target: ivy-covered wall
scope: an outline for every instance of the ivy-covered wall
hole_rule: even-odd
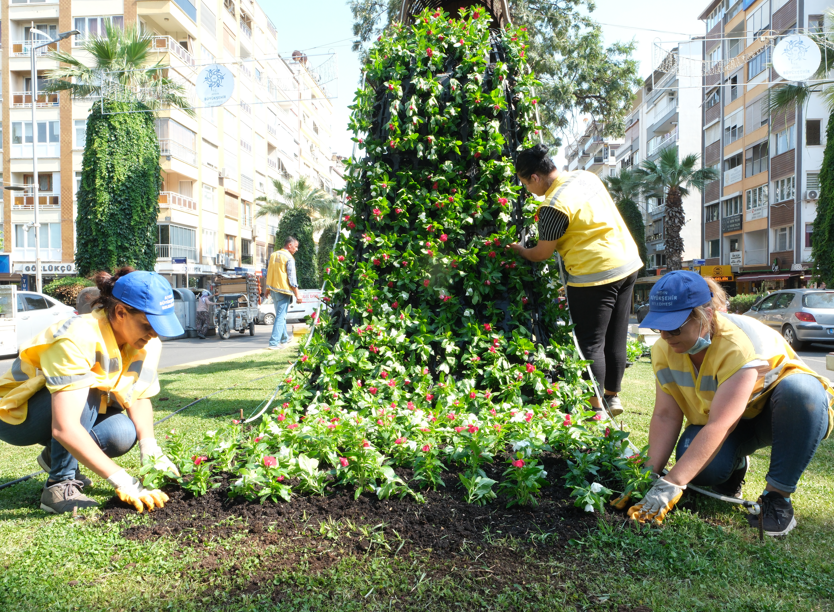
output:
[[[317,253],[317,266],[318,278],[324,278],[326,269],[330,260],[330,256],[333,250],[337,234],[338,222],[332,222],[324,228],[319,238]]]
[[[814,223],[812,245],[812,256],[815,263],[815,274],[819,280],[824,281],[828,287],[834,286],[834,112],[829,118],[826,137],[827,141],[823,162],[819,175],[820,185],[820,197],[817,204],[817,213]]]
[[[313,228],[311,219],[305,211],[300,209],[290,209],[282,215],[276,235],[276,249],[282,248],[286,237],[291,235],[297,238],[299,243],[298,251],[294,256],[296,264],[297,279],[300,289],[318,289],[318,285],[315,260],[316,256],[316,247],[313,238]]]
[[[158,142],[154,128],[154,115],[141,103],[104,101],[104,113],[100,104],[95,104],[87,121],[87,139],[83,157],[81,185],[78,194],[78,209],[76,222],[77,242],[75,259],[79,275],[86,276],[99,270],[111,270],[124,265],[132,265],[138,269],[153,270],[156,259],[157,221],[159,209],[158,196],[162,182]]]
[[[639,276],[645,275],[645,265],[647,261],[647,250],[645,238],[645,226],[643,217],[636,203],[631,200],[624,200],[617,203],[617,207],[637,246],[640,258],[644,265],[640,271]]]

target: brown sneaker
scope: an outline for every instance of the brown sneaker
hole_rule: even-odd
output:
[[[99,506],[98,502],[86,496],[81,493],[82,483],[77,480],[66,480],[50,486],[45,486],[41,498],[40,508],[46,512],[58,514],[68,512],[72,512],[74,508],[82,509]]]
[[[44,447],[41,453],[37,458],[37,462],[42,469],[43,469],[48,475],[51,469],[51,449],[49,445]],[[76,469],[75,476],[75,480],[82,482],[82,489],[88,487],[92,484],[92,481],[79,470],[81,469]]]

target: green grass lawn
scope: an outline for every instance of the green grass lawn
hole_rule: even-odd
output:
[[[212,540],[197,548],[186,543],[187,534],[136,541],[121,536],[127,525],[97,520],[97,510],[80,519],[48,515],[37,508],[45,474],[0,493],[0,610],[339,610],[617,610],[834,610],[834,502],[834,441],[825,441],[805,475],[794,499],[799,525],[785,540],[759,542],[739,509],[700,497],[672,514],[664,527],[634,530],[615,517],[573,542],[494,540],[487,551],[479,548],[442,556],[420,553],[369,552],[362,556],[343,553],[338,537],[314,536],[291,543],[283,542],[252,547],[241,535]],[[172,428],[196,440],[219,419],[237,418],[242,408],[247,416],[271,392],[282,376],[253,380],[285,369],[290,352],[265,352],[250,357],[161,375],[162,391],[155,405],[158,419],[200,397],[233,385],[238,385],[192,407],[158,427],[159,438]],[[626,371],[623,420],[639,447],[645,443],[655,393],[650,364],[645,359]],[[0,483],[38,470],[35,458],[40,448],[16,448],[0,443]],[[755,454],[744,495],[754,500],[763,488],[769,453]],[[306,550],[309,557],[294,568],[281,562],[290,546]],[[512,564],[514,580],[489,578],[495,563]],[[112,495],[111,487],[96,478],[91,495],[103,503]],[[137,448],[118,462],[135,474],[139,468]],[[311,571],[317,557],[327,554],[334,560],[325,570]],[[137,515],[129,523],[142,524],[149,520]],[[247,588],[259,580],[259,589]]]

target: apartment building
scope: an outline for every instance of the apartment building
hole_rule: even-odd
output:
[[[569,171],[582,170],[591,172],[603,178],[611,175],[615,169],[615,155],[621,143],[621,139],[615,139],[602,135],[602,125],[594,121],[587,121],[587,125],[581,136],[571,145],[566,149],[566,160]]]
[[[668,71],[656,70],[646,79],[636,95],[632,110],[627,118],[624,142],[616,151],[616,169],[637,169],[643,161],[657,161],[662,151],[670,147],[677,147],[679,159],[690,154],[701,154],[701,78],[690,77],[669,69],[687,61],[702,61],[703,41],[693,41],[672,49],[661,66],[666,66]],[[644,213],[647,250],[646,271],[652,275],[661,273],[666,268],[665,235],[665,201],[661,198],[645,197],[639,200]],[[683,198],[683,206],[687,221],[682,230],[684,246],[683,262],[701,257],[701,199],[697,191]]]
[[[172,107],[158,111],[156,121],[163,173],[158,225],[157,270],[168,277],[174,286],[184,286],[187,277],[199,286],[215,273],[245,270],[255,273],[266,267],[278,222],[273,217],[257,217],[260,196],[276,197],[272,179],[284,181],[303,174],[330,191],[339,165],[330,154],[332,105],[312,63],[301,53],[280,57],[276,29],[260,5],[252,0],[33,0],[9,0],[1,3],[2,67],[2,151],[4,185],[26,185],[24,192],[5,191],[2,211],[4,250],[12,254],[13,268],[34,285],[35,241],[30,226],[34,218],[32,158],[33,131],[37,136],[41,260],[45,283],[53,276],[74,273],[76,193],[79,184],[86,133],[86,119],[94,100],[72,100],[67,93],[37,96],[37,127],[32,130],[29,31],[32,26],[50,35],[77,28],[82,35],[60,42],[60,48],[91,62],[91,58],[80,47],[85,36],[103,33],[106,21],[119,26],[137,25],[153,36],[153,54],[169,66],[168,76],[183,84],[196,108],[196,78],[203,66],[218,62],[229,68],[235,77],[234,95],[223,107],[200,108],[194,118]],[[57,64],[45,57],[37,58],[38,82]]]
[[[784,35],[821,29],[828,2],[821,0],[715,0],[708,4],[700,18],[706,23],[705,55],[707,59],[703,93],[703,157],[706,164],[720,171],[721,179],[708,185],[704,193],[703,255],[708,266],[727,265],[732,273],[729,288],[742,293],[760,289],[763,282],[767,288],[798,287],[806,281],[803,272],[811,267],[811,240],[828,111],[820,95],[814,95],[806,105],[773,115],[768,110],[768,90],[783,81],[770,66],[772,49]]]

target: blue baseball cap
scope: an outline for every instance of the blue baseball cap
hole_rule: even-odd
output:
[[[146,314],[149,323],[158,335],[168,337],[174,337],[182,335],[184,331],[174,312],[174,298],[171,286],[167,280],[155,272],[141,271],[135,271],[117,279],[112,292],[113,297],[134,308]]]
[[[712,294],[704,278],[692,271],[674,271],[666,274],[655,284],[650,293],[649,300],[649,313],[639,326],[667,331],[678,329],[686,320],[693,309],[708,303],[712,299]]]

